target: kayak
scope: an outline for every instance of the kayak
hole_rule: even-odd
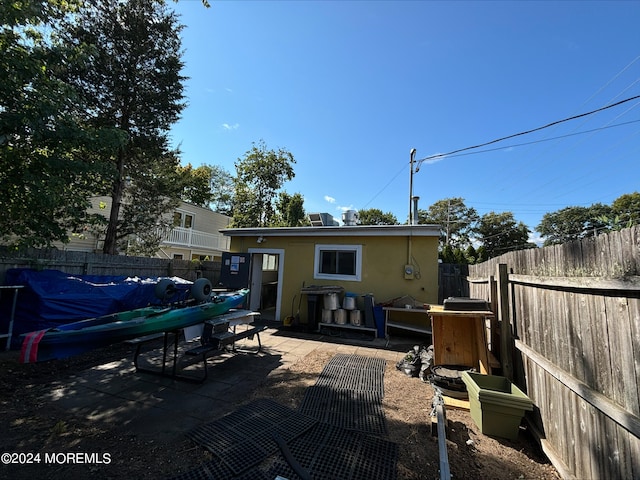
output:
[[[23,334],[20,363],[30,363],[65,358],[115,343],[151,334],[177,330],[202,323],[207,320],[241,306],[246,300],[249,290],[244,289],[237,292],[215,296],[209,301],[192,306],[151,306],[61,325],[57,327]]]

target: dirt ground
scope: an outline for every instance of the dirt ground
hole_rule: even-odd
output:
[[[131,354],[125,345],[118,345],[67,360],[31,365],[17,364],[15,355],[0,354],[0,452],[75,451],[110,452],[111,461],[107,468],[103,465],[87,465],[83,468],[51,465],[0,465],[0,478],[20,479],[99,478],[114,478],[164,479],[189,471],[212,456],[181,435],[168,442],[143,441],[134,435],[123,435],[117,425],[75,417],[42,401],[43,395],[52,381],[80,373],[86,369]],[[482,435],[471,419],[468,412],[448,409],[447,449],[452,479],[557,479],[558,474],[526,431],[522,431],[517,441],[501,440]],[[431,386],[396,369],[392,362],[388,362],[385,374],[383,402],[390,440],[399,444],[398,479],[439,479],[439,454],[437,437],[433,435],[430,415],[433,390]],[[295,409],[301,402],[306,388],[313,385],[332,354],[327,351],[314,351],[289,369],[280,368],[272,372],[261,385],[245,397],[247,403],[259,398],[268,398]],[[219,417],[229,412],[219,411]]]

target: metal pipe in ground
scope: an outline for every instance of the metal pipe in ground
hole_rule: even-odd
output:
[[[436,411],[438,434],[439,453],[440,471],[440,476],[441,480],[450,480],[451,478],[446,441],[444,405],[441,405],[436,406]]]
[[[432,412],[432,416],[435,414],[437,425],[437,429],[439,452],[440,480],[451,480],[451,476],[446,443],[446,415],[441,391],[436,388],[432,402],[433,409]]]

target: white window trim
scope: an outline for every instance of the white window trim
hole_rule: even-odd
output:
[[[315,244],[314,265],[314,279],[336,280],[349,281],[361,281],[362,273],[362,245],[342,244]],[[326,274],[320,273],[320,252],[324,250],[329,250],[352,251],[356,252],[356,274],[354,275]]]
[[[179,213],[181,217],[180,221],[180,225],[176,225],[177,227],[184,228],[191,228],[193,229],[195,225],[196,215],[195,213],[185,210],[178,208],[177,207],[174,211],[175,213]],[[185,227],[186,220],[186,216],[191,216],[192,218],[192,223],[191,227]]]

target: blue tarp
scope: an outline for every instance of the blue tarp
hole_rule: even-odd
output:
[[[155,287],[160,278],[144,278],[119,276],[73,275],[57,270],[47,270],[39,271],[21,268],[7,270],[5,285],[22,285],[26,286],[19,291],[14,320],[12,345],[19,343],[19,334],[54,327],[63,324],[108,314],[140,308],[152,304],[159,304],[160,300],[155,295]],[[3,290],[0,300],[0,332],[7,332],[14,290]],[[189,285],[192,283],[178,278],[172,278],[176,285],[183,284]]]

